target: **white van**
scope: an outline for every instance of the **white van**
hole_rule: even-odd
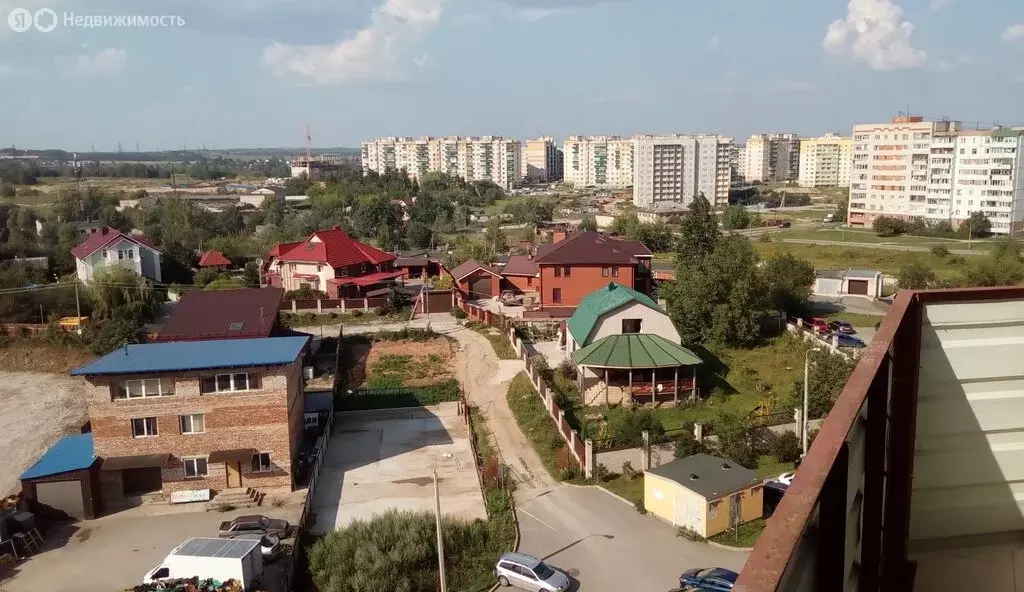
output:
[[[202,580],[213,579],[221,582],[233,579],[239,582],[245,590],[254,589],[263,573],[263,560],[260,539],[191,538],[173,550],[164,560],[162,564],[150,570],[143,579],[143,585],[166,580],[197,577]]]

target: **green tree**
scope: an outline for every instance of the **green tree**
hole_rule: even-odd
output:
[[[776,310],[791,314],[801,314],[806,310],[816,276],[814,268],[810,263],[796,257],[788,252],[776,254],[766,260],[762,268],[762,273],[767,284],[770,303]]]
[[[933,271],[927,267],[917,262],[909,262],[901,266],[897,274],[898,285],[900,289],[915,290],[926,289],[935,283],[936,277]]]
[[[448,258],[448,265],[449,269],[453,269],[459,265],[471,259],[483,264],[489,263],[490,256],[488,248],[485,244],[481,242],[463,235],[459,235],[454,242],[452,253]]]
[[[724,212],[722,219],[723,227],[728,230],[739,230],[748,228],[751,223],[751,215],[743,205],[730,205]]]
[[[194,285],[203,288],[212,282],[213,282],[222,278],[222,274],[219,270],[211,268],[203,268],[194,273]]]
[[[280,225],[284,219],[285,215],[285,210],[283,202],[279,200],[274,196],[267,196],[261,204],[260,209],[263,214],[263,221],[267,224],[271,224]]]
[[[974,237],[985,237],[991,234],[991,222],[987,216],[981,211],[976,211],[966,220],[961,225],[961,232],[965,232]]]
[[[114,266],[108,266],[96,270],[88,289],[93,308],[93,316],[97,321],[116,318],[149,319],[155,311],[158,304],[152,285],[144,278],[125,268]]]
[[[246,287],[255,288],[261,287],[260,286],[259,264],[253,260],[245,264],[243,275],[243,280]]]
[[[854,364],[843,357],[819,350],[810,352],[809,386],[808,399],[809,418],[822,418],[830,411],[852,372]],[[803,400],[803,382],[802,377],[793,384],[786,407],[790,409],[802,408]]]
[[[379,229],[383,227],[392,228],[398,227],[401,216],[399,207],[391,203],[391,199],[386,195],[381,194],[362,198],[353,206],[352,217],[352,223],[354,232],[361,237],[375,237]]]
[[[381,250],[388,252],[393,252],[397,250],[398,246],[398,238],[393,228],[389,226],[381,226],[378,230],[376,235],[378,246]]]
[[[426,248],[430,247],[434,234],[429,226],[413,220],[409,225],[406,234],[406,239],[410,247],[421,248]]]
[[[908,231],[908,226],[903,220],[889,217],[881,216],[874,220],[872,228],[879,237],[891,237],[903,234]]]
[[[501,221],[499,217],[493,215],[486,223],[484,235],[484,242],[489,252],[494,254],[507,252],[507,235],[501,227]]]
[[[239,289],[247,287],[244,279],[238,278],[221,277],[210,282],[204,287],[204,291],[227,290]]]
[[[771,441],[770,448],[770,453],[778,462],[787,463],[794,462],[800,458],[801,450],[801,443],[795,432],[791,430],[788,430],[776,435]]]
[[[836,209],[834,213],[834,219],[836,222],[843,223],[847,222],[848,214],[848,198],[843,198],[838,201]]]
[[[717,448],[723,456],[747,468],[755,468],[757,461],[753,440],[753,433],[746,419],[740,415],[732,413],[720,412],[711,420],[711,428],[713,433],[717,438]]]
[[[703,453],[707,450],[704,445],[696,440],[692,432],[683,433],[676,441],[674,445],[674,458],[685,458],[697,454]]]
[[[680,263],[695,262],[702,260],[713,252],[721,236],[718,226],[718,222],[709,202],[704,195],[700,194],[690,206],[689,211],[683,220],[678,243],[677,261]]]
[[[503,212],[512,216],[517,221],[535,225],[552,220],[556,203],[553,200],[541,198],[534,196],[527,196],[506,205]]]
[[[582,218],[578,228],[579,231],[588,232],[596,232],[598,229],[597,221],[595,216],[591,214],[587,214]]]

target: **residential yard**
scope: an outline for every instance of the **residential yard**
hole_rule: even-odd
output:
[[[500,329],[476,322],[467,322],[465,326],[485,336],[491,344],[495,352],[499,359],[510,360],[518,359],[518,356],[508,339]]]
[[[0,498],[19,488],[19,475],[36,462],[47,449],[62,436],[80,432],[82,426],[88,419],[84,394],[85,383],[83,379],[54,374],[0,371],[0,460]]]
[[[743,548],[753,547],[762,533],[765,527],[765,520],[762,518],[742,524],[735,530],[728,530],[711,537],[709,540],[716,543],[729,546]]]
[[[353,389],[359,387],[377,389],[424,386],[438,383],[453,375],[455,351],[449,339],[440,336],[422,340],[397,340],[373,341],[359,337],[348,337],[343,340],[347,369],[348,388]]]
[[[343,313],[335,311],[318,314],[311,312],[280,312],[281,323],[287,328],[312,327],[335,325],[361,325],[377,323],[390,323],[408,320],[411,314],[411,307],[405,307],[397,311],[382,315],[377,314],[373,308],[369,311],[355,310]]]
[[[888,274],[896,274],[902,266],[912,262],[918,263],[934,271],[939,279],[946,279],[958,276],[967,262],[964,257],[939,257],[926,252],[901,251],[858,247],[845,247],[781,242],[776,240],[768,241],[753,239],[752,244],[763,260],[776,254],[788,252],[811,263],[817,270],[843,270],[851,268],[868,269],[876,269]]]

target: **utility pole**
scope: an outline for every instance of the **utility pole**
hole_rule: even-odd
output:
[[[440,588],[440,592],[447,592],[443,543],[442,524],[440,508],[439,488],[436,467],[433,472],[435,500],[436,527],[437,533],[437,546],[439,566]]]
[[[810,363],[809,356],[812,351],[816,351],[816,348],[810,348],[805,354],[805,359],[803,393],[803,414],[801,419],[802,423],[801,427],[802,441],[802,458],[807,456],[808,449],[808,430],[809,420],[808,416],[809,400],[809,373]]]

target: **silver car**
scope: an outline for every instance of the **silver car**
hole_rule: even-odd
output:
[[[500,558],[494,570],[495,575],[502,586],[515,586],[522,589],[537,592],[564,592],[568,590],[571,582],[567,575],[549,566],[537,558],[529,555],[518,553],[505,553]]]

